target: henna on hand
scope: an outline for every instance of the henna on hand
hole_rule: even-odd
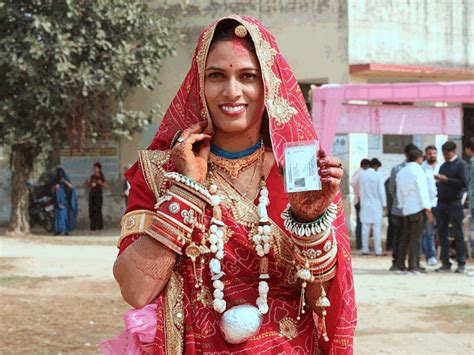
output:
[[[318,154],[318,158],[317,162],[319,167],[319,173],[321,177],[322,186],[321,190],[292,193],[288,194],[289,202],[290,203],[293,215],[301,222],[310,222],[320,217],[333,201],[339,189],[341,179],[343,175],[343,171],[341,161],[336,157],[330,157],[326,156],[325,152],[321,149]]]
[[[115,278],[119,284],[124,300],[137,309],[149,303],[164,289],[170,277],[177,258],[176,254],[162,245],[158,242],[146,236],[142,236],[126,249],[116,260],[113,270]]]
[[[207,122],[203,121],[192,126],[184,131],[181,135],[179,140],[183,141],[175,144],[171,150],[171,156],[174,162],[178,172],[199,182],[203,182],[205,180],[207,173],[207,164],[210,147],[210,142],[211,136],[207,134],[201,133],[207,126]],[[198,152],[193,151],[193,143],[201,142]]]

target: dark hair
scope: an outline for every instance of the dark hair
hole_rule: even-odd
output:
[[[412,149],[408,151],[407,156],[407,161],[410,162],[414,162],[418,159],[423,156],[423,152],[419,149]]]
[[[430,145],[425,148],[425,153],[426,153],[430,150],[434,150],[438,151],[437,150],[436,146],[432,145]]]
[[[443,144],[442,149],[443,152],[450,151],[455,151],[456,149],[456,145],[454,141],[447,141],[447,142]]]
[[[417,146],[411,143],[407,145],[406,145],[404,149],[404,154],[407,155],[408,155],[408,152],[413,149],[420,149]]]
[[[246,49],[255,54],[256,52],[255,45],[249,33],[244,37],[237,37],[234,32],[235,28],[241,24],[237,21],[232,19],[225,19],[217,24],[215,30],[214,35],[209,48],[209,53],[212,49],[212,46],[216,43],[220,41],[232,41],[233,39],[240,38],[242,39]]]
[[[376,158],[373,158],[370,162],[370,167],[373,168],[377,167],[381,167],[382,165],[381,161]]]
[[[102,170],[102,166],[101,163],[97,162],[96,161],[93,165],[93,167],[96,167],[100,169],[101,170]]]
[[[472,137],[468,138],[465,142],[465,144],[464,147],[466,148],[470,148],[468,149],[474,150],[474,137]]]
[[[370,164],[370,160],[369,160],[365,158],[363,159],[362,159],[360,163],[360,167],[369,166]]]
[[[59,168],[56,169],[55,179],[55,183],[60,183],[63,178],[66,178],[66,174],[64,170],[65,169]]]

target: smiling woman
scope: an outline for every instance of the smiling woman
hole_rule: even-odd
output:
[[[343,173],[339,160],[320,152],[317,158],[323,190],[286,194],[280,173],[285,143],[316,139],[303,96],[288,65],[282,57],[272,36],[259,22],[249,17],[233,15],[215,22],[202,32],[188,75],[168,110],[154,140],[148,150],[139,152],[139,162],[126,173],[131,185],[128,208],[122,220],[122,234],[118,244],[120,252],[114,266],[114,274],[125,300],[136,309],[125,314],[126,330],[121,336],[100,345],[104,353],[212,353],[351,353],[356,314],[349,247],[338,186]]]
[[[237,37],[233,32],[236,25],[231,20],[218,25],[215,32],[221,34],[213,39],[207,59],[205,77],[205,98],[215,131],[213,142],[223,149],[230,151],[241,150],[243,145],[254,144],[259,141],[262,116],[265,109],[264,100],[264,88],[259,63],[252,43],[249,36]]]

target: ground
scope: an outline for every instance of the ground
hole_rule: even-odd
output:
[[[110,230],[99,236],[84,236],[55,237],[38,235],[24,238],[14,238],[0,237],[0,354],[59,353],[97,353],[96,344],[119,333],[122,329],[122,313],[129,308],[122,300],[119,290],[112,277],[111,268],[116,255],[115,241],[118,231]],[[430,267],[427,275],[398,275],[387,271],[390,264],[390,257],[365,257],[355,256],[353,261],[358,309],[358,324],[355,340],[355,354],[474,354],[474,278],[453,273],[438,275]],[[467,269],[474,269],[472,263]]]

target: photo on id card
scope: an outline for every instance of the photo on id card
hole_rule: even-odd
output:
[[[317,163],[317,156],[319,149],[319,143],[316,141],[305,141],[301,142],[294,142],[285,144],[285,163],[284,167],[285,177],[285,190],[287,193],[317,190],[321,190],[321,183]]]

